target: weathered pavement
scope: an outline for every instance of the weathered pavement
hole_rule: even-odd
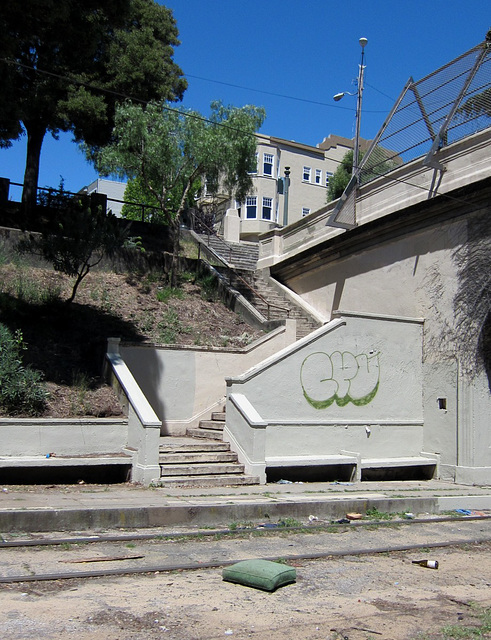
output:
[[[227,525],[234,522],[274,522],[287,517],[305,520],[311,515],[321,519],[338,519],[350,512],[364,513],[369,509],[392,513],[437,514],[458,509],[484,511],[491,510],[491,487],[465,486],[443,481],[431,480],[402,482],[314,483],[272,484],[246,487],[196,488],[146,488],[130,485],[119,485],[7,486],[0,487],[0,532],[21,531],[25,532],[80,531],[103,529],[123,529],[180,526],[204,526]]]

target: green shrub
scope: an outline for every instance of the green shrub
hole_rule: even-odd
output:
[[[167,303],[169,299],[173,297],[179,299],[183,299],[184,293],[181,288],[173,287],[164,287],[157,289],[156,296],[158,301],[163,303]]]
[[[47,392],[42,382],[42,373],[22,364],[21,351],[25,349],[22,334],[19,330],[14,334],[4,325],[0,323],[0,407],[11,415],[25,414],[30,415],[38,415],[43,411],[47,398]]]

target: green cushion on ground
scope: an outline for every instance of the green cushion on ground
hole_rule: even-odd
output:
[[[278,588],[296,581],[296,569],[280,563],[264,560],[246,560],[224,568],[222,574],[223,580],[268,591],[273,591]]]

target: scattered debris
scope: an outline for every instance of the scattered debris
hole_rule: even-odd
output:
[[[359,520],[363,518],[363,515],[359,513],[351,512],[353,513],[348,513],[346,514],[346,518],[349,520]]]
[[[434,560],[413,560],[412,563],[420,566],[429,568],[434,569],[438,569],[439,567],[439,562]]]

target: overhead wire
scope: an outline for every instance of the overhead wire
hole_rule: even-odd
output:
[[[80,85],[93,90],[105,93],[137,103],[144,105],[148,105],[152,102],[141,98],[85,82],[79,79],[38,68],[9,58],[0,57],[0,62],[18,66],[42,74]],[[222,127],[247,135],[252,135],[257,139],[265,136],[263,134],[253,133],[228,124],[223,122],[217,122],[191,111],[186,111],[168,106],[162,103],[161,105],[162,109],[186,117],[192,118],[215,126]],[[424,191],[428,191],[428,189],[421,185],[414,184],[406,180],[396,178],[391,176],[392,180],[420,189]],[[443,193],[437,195],[468,205],[472,204],[463,199],[453,197]],[[342,164],[342,160],[331,158],[325,155],[325,159],[340,165]],[[301,100],[306,102],[310,101],[288,96],[281,96],[281,97]],[[336,106],[318,102],[317,104],[325,106]],[[189,75],[188,77],[199,77]],[[238,87],[240,85],[229,85]],[[239,87],[246,89],[246,87]]]

